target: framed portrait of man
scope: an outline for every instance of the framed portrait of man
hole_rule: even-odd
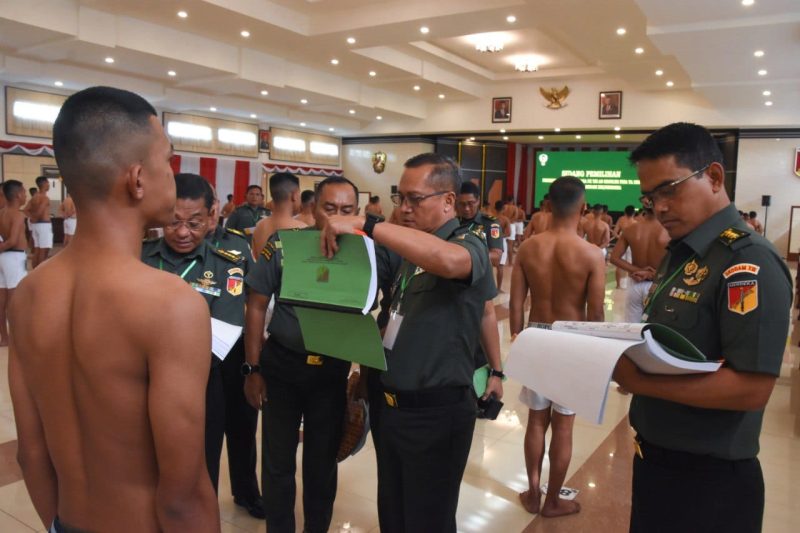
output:
[[[492,99],[492,123],[511,123],[512,114],[512,97],[499,97]]]
[[[266,153],[270,151],[270,130],[265,130],[259,129],[258,133],[259,147],[258,151],[262,153]]]
[[[599,119],[621,119],[622,103],[622,91],[607,91],[599,93]]]

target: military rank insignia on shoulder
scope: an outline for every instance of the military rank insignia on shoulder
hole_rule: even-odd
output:
[[[261,249],[260,255],[264,257],[267,261],[271,260],[271,259],[278,247],[274,241],[268,241],[262,250]]]
[[[498,219],[494,216],[487,214],[483,214],[483,218],[491,222],[496,222],[497,220]]]
[[[246,235],[241,231],[231,228],[224,228],[227,233],[235,235],[246,239]]]
[[[719,241],[726,245],[726,246],[731,247],[736,242],[749,236],[750,234],[746,231],[741,230],[733,227],[729,227],[722,232],[718,237]]]
[[[235,252],[221,249],[214,248],[213,253],[235,264],[239,264],[244,260],[240,253]]]

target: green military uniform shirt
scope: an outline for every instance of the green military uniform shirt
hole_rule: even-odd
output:
[[[688,338],[710,359],[724,358],[726,366],[738,372],[755,372],[778,376],[788,332],[792,284],[787,267],[771,244],[742,221],[734,205],[730,204],[707,220],[683,239],[671,242],[646,302],[644,321],[668,325]],[[669,449],[733,460],[756,457],[759,449],[758,441],[764,410],[748,412],[699,408],[644,396],[633,396],[630,408],[630,422],[645,441]]]
[[[460,225],[468,231],[474,231],[479,237],[482,233],[489,250],[495,249],[503,251],[503,235],[501,226],[495,217],[478,212],[474,218],[470,219],[460,219]]]
[[[215,248],[222,249],[242,257],[244,264],[243,268],[245,277],[249,270],[249,265],[253,262],[251,249],[244,233],[231,228],[227,228],[217,225],[214,231],[210,233],[206,236],[206,240]]]
[[[249,242],[252,238],[252,235],[258,222],[264,218],[270,216],[271,212],[263,206],[259,206],[254,208],[248,204],[244,204],[235,209],[226,222],[226,227],[237,230],[245,234]]]
[[[471,386],[474,369],[473,355],[478,346],[480,326],[485,302],[497,295],[485,242],[473,232],[458,232],[460,225],[457,219],[451,219],[433,234],[439,238],[463,247],[470,253],[473,271],[466,280],[445,279],[426,272],[407,261],[403,261],[398,272],[394,273],[387,253],[376,253],[379,282],[384,287],[387,279],[393,277],[393,310],[404,316],[392,349],[386,350],[387,370],[381,374],[381,382],[390,391],[412,391],[452,386]]]

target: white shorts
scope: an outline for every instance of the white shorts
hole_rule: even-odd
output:
[[[70,217],[65,219],[64,220],[64,234],[71,236],[75,234],[77,223],[77,217]]]
[[[31,228],[34,244],[34,248],[48,249],[53,247],[53,234],[52,223],[48,221],[49,222],[35,222],[31,223]]]
[[[539,411],[551,408],[558,413],[567,416],[574,415],[575,413],[535,392],[527,387],[523,386],[519,395],[519,400],[530,409],[534,411]]]
[[[625,321],[631,323],[638,323],[642,321],[642,317],[644,310],[644,301],[652,284],[652,281],[641,281],[639,282],[632,282],[627,289],[626,300]]]
[[[27,260],[27,255],[25,251],[10,250],[0,253],[0,289],[15,289],[19,283],[27,274],[26,264]]]
[[[503,238],[505,239],[502,239],[503,246],[503,250],[499,263],[502,266],[506,265],[507,261],[508,253],[508,248],[507,239]]]
[[[514,224],[516,231],[516,235],[521,237],[524,231],[524,223],[520,221],[519,222],[515,222]]]
[[[625,252],[622,256],[622,259],[629,263],[632,263],[632,251],[630,247],[627,247]]]
[[[509,229],[510,233],[508,237],[505,238],[507,239],[514,240],[516,236],[516,227],[514,223],[510,223],[509,225]]]

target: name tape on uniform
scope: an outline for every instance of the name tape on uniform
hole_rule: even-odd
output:
[[[726,279],[738,274],[750,274],[757,275],[760,269],[760,266],[749,263],[740,263],[730,267],[723,272],[723,277]]]

